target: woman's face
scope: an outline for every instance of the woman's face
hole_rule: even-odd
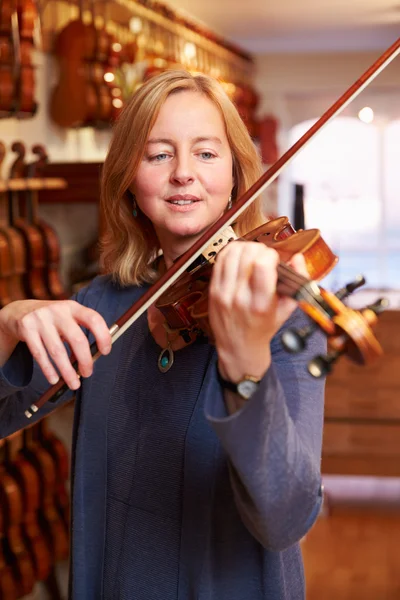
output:
[[[189,248],[198,237],[217,220],[226,209],[233,186],[232,166],[232,156],[225,130],[223,119],[217,107],[207,98],[199,93],[190,91],[181,91],[168,97],[161,109],[154,126],[150,133],[144,156],[130,189],[135,194],[137,203],[140,209],[152,222],[166,259],[172,260]]]

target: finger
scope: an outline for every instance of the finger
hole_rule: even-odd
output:
[[[74,390],[79,388],[80,384],[79,378],[71,363],[69,356],[57,330],[54,326],[48,326],[42,333],[42,340],[46,350],[52,360],[59,371],[61,376],[69,387]]]
[[[258,255],[252,266],[251,278],[249,282],[252,294],[252,309],[257,312],[261,312],[268,310],[274,297],[276,296],[277,276],[277,266],[279,259],[278,254],[273,250],[263,246],[263,252]]]
[[[231,243],[220,254],[213,268],[213,273],[210,286],[210,294],[212,298],[218,298],[219,301],[228,307],[232,305],[233,296],[237,279],[240,251],[237,244]]]
[[[47,352],[38,333],[36,332],[31,332],[31,335],[26,339],[26,343],[31,354],[33,358],[38,364],[44,375],[51,385],[53,385],[57,383],[59,379],[59,375],[57,373],[50,360]]]
[[[77,323],[73,322],[72,323],[60,330],[60,334],[64,340],[68,343],[73,354],[78,364],[79,373],[84,377],[89,377],[93,371],[93,361],[88,340]]]
[[[251,309],[253,300],[252,296],[254,292],[253,285],[253,275],[256,265],[262,266],[263,260],[263,248],[257,243],[247,243],[243,248],[239,258],[238,271],[236,283],[235,299],[235,303],[238,307]],[[265,283],[262,277],[260,277],[261,285],[263,287]]]
[[[103,354],[107,354],[111,351],[112,343],[111,335],[104,319],[98,312],[82,305],[74,301],[67,301],[70,305],[71,314],[78,323],[89,330],[94,336],[98,350]]]

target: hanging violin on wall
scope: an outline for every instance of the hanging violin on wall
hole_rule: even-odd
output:
[[[17,84],[15,104],[15,110],[17,118],[29,118],[36,114],[38,106],[35,97],[35,67],[32,59],[35,42],[34,33],[38,15],[34,0],[16,0],[17,4],[18,36],[19,35],[17,58]]]

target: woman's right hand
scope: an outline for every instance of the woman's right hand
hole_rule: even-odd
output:
[[[99,313],[72,300],[47,301],[35,300],[22,300],[12,302],[0,310],[0,331],[2,350],[2,365],[6,362],[18,342],[22,341],[26,343],[33,357],[39,365],[50,384],[57,383],[60,374],[69,388],[76,390],[80,385],[79,378],[71,363],[64,345],[67,342],[78,363],[79,374],[83,377],[89,377],[93,371],[93,362],[88,341],[80,326],[84,327],[91,331],[95,338],[98,349],[102,354],[108,354],[111,349],[111,337],[107,324]]]

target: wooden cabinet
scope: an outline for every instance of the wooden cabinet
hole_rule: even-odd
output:
[[[343,358],[336,366],[334,372],[327,378],[322,469],[323,474],[345,474],[387,476],[400,476],[400,311],[392,311],[388,310],[380,316],[377,331],[377,336],[384,350],[384,355],[370,366],[360,367]]]

